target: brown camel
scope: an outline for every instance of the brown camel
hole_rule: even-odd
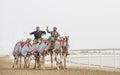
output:
[[[69,41],[68,43],[69,37],[70,36],[66,36],[62,39],[64,39],[63,42],[63,46],[62,47],[63,51],[62,52],[62,56],[64,59],[64,68],[66,68],[66,59],[68,55]]]
[[[50,38],[47,42],[48,45],[46,47],[44,51],[44,54],[49,52],[50,53],[51,61],[51,68],[53,68],[53,53],[55,55],[55,59],[57,68],[58,70],[62,68],[62,60],[61,62],[62,54],[62,38],[61,36],[59,41],[58,39],[58,46],[57,47],[53,52],[52,47],[54,43],[55,42],[50,40]],[[60,56],[60,60],[59,62],[57,58],[59,54]]]

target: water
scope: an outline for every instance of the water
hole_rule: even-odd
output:
[[[83,53],[83,50],[74,50],[69,53],[72,55],[68,56],[68,57],[67,61],[73,64],[75,64],[82,65],[80,64],[85,65],[98,66],[107,67],[116,68],[120,68],[120,50],[88,50],[88,53],[86,49]]]

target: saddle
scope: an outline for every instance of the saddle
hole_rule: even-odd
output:
[[[21,46],[22,49],[23,47],[26,43],[27,42],[25,42],[20,42]]]

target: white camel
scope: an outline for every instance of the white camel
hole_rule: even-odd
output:
[[[30,44],[31,40],[32,39],[27,39],[26,42],[22,42],[22,41],[17,42],[17,43],[14,48],[13,54],[14,58],[14,62],[12,67],[14,68],[16,63],[18,69],[19,62],[20,64],[20,69],[21,67],[22,57],[24,57],[24,68],[28,68],[30,64],[30,54],[29,50],[31,50],[31,42]]]
[[[43,52],[44,48],[45,50],[46,44],[45,39],[41,39],[36,45],[34,51],[34,53],[33,53],[35,57],[35,60],[34,69],[36,69],[36,65],[38,69],[43,68],[41,69],[45,69],[44,62],[45,62],[44,58],[45,60],[45,54]]]

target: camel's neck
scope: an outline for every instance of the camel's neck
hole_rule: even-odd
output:
[[[69,45],[68,40],[66,40],[66,49],[68,49]]]
[[[68,40],[66,40],[66,44],[68,45]]]

